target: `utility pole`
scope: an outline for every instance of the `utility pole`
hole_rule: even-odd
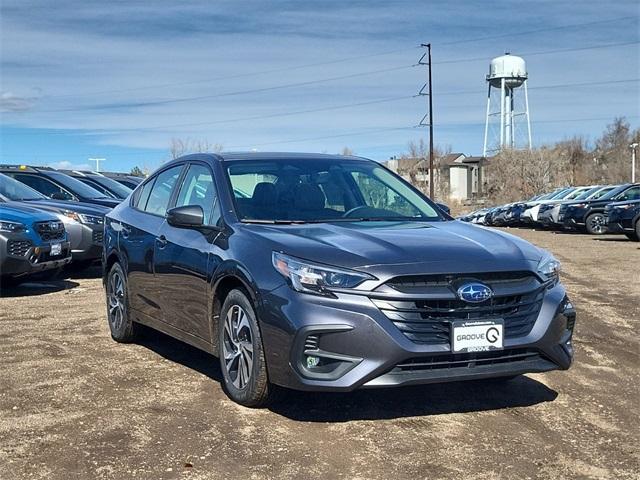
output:
[[[636,150],[639,145],[637,142],[636,143],[632,143],[629,147],[631,148],[632,152],[632,175],[631,179],[632,183],[635,183],[636,179]]]
[[[421,96],[428,96],[428,113],[421,119],[419,126],[429,126],[429,195],[431,199],[434,199],[435,186],[434,183],[434,166],[433,131],[433,117],[432,84],[432,72],[431,49],[431,43],[427,44],[421,44],[421,47],[427,49],[418,62],[419,65],[428,65],[428,77],[427,84],[423,85],[418,94]],[[428,123],[424,122],[428,116]],[[425,92],[425,88],[429,88],[427,92]]]
[[[106,161],[106,158],[89,158],[87,159],[91,162],[95,162],[96,166],[95,172],[100,172],[100,162]]]

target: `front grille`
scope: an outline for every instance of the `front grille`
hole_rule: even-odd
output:
[[[103,239],[104,235],[103,231],[99,230],[101,231],[95,230],[97,231],[93,231],[92,235],[92,239],[93,243],[98,244],[103,244]]]
[[[40,222],[35,224],[35,230],[44,241],[59,240],[64,239],[65,235],[65,230],[63,222],[50,221],[52,222]]]
[[[29,240],[8,240],[7,246],[8,254],[14,256],[25,256],[32,244]]]
[[[492,365],[524,361],[536,360],[541,358],[539,352],[533,349],[509,349],[505,350],[497,350],[485,352],[450,354],[433,355],[413,358],[404,361],[398,364],[390,373],[405,373],[403,372],[459,368],[472,368],[478,366]]]
[[[394,279],[386,284],[390,289],[403,293],[402,297],[388,298],[372,298],[373,303],[380,309],[409,340],[419,344],[450,344],[451,322],[463,320],[468,321],[498,319],[504,320],[505,338],[512,338],[526,335],[530,332],[541,308],[545,287],[536,276],[528,272],[507,272],[466,275],[464,277],[452,275],[438,275],[418,277],[401,277]],[[458,286],[471,281],[480,281],[491,287],[495,296],[484,302],[475,304],[462,301],[455,294]]]

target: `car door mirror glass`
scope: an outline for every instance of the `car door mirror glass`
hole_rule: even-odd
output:
[[[56,200],[69,200],[68,196],[61,192],[55,192],[50,195],[50,197],[51,199]]]
[[[202,227],[204,223],[204,212],[201,206],[197,205],[187,205],[178,207],[168,210],[166,215],[167,223],[175,227],[190,228]]]

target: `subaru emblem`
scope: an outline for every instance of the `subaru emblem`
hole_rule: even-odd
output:
[[[463,285],[457,290],[457,294],[460,299],[466,302],[471,303],[480,303],[490,299],[493,295],[493,292],[490,287],[481,283],[468,283]]]

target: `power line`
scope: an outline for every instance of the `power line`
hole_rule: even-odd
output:
[[[94,133],[97,135],[106,135],[124,132],[136,132],[159,131],[166,129],[201,126],[217,125],[245,121],[268,119],[301,114],[335,110],[376,104],[393,102],[417,97],[417,95],[406,96],[390,97],[376,100],[300,110],[285,112],[228,119],[203,122],[164,125],[152,127],[109,129]],[[640,78],[633,79],[610,80],[602,81],[557,84],[535,86],[528,88],[531,90],[549,89],[616,84],[638,82]],[[62,132],[28,132],[16,133],[12,135],[77,135],[77,133],[64,131]],[[448,96],[453,95],[476,94],[484,93],[484,90],[462,90],[458,91],[450,91],[440,92],[439,95],[444,95]]]
[[[478,37],[471,39],[462,39],[462,40],[446,42],[438,44],[438,46],[458,45],[459,44],[472,42],[505,38],[513,36],[521,36],[550,31],[579,27],[590,26],[598,24],[609,23],[639,18],[635,16],[625,16],[611,19],[600,20],[582,23],[571,24],[567,24],[560,26],[552,27],[548,27],[526,31],[522,31],[482,37]]]
[[[415,46],[375,53],[352,56],[329,61],[309,63],[273,69],[221,76],[185,82],[168,83],[121,89],[106,90],[90,93],[45,96],[46,99],[90,97],[116,93],[125,93],[135,91],[141,91],[179,86],[193,85],[215,81],[289,71],[347,62],[362,59],[371,58],[419,49],[419,44]],[[571,24],[561,26],[509,33],[491,36],[470,38],[436,44],[438,46],[443,46],[480,41],[539,33],[547,31],[560,30],[570,28],[583,27],[606,23],[610,23],[638,18],[634,16],[626,16],[617,18]],[[457,63],[457,61],[438,63]],[[480,59],[472,59],[469,61],[475,61]]]
[[[600,49],[632,45],[639,44],[640,41],[636,40],[637,41],[624,42],[609,44],[584,47],[557,49],[543,51],[525,52],[511,52],[518,55],[527,57],[545,55],[559,53],[563,53],[596,49]],[[482,57],[477,57],[462,59],[447,60],[438,62],[434,62],[434,64],[448,64],[463,63],[479,61],[486,61],[492,58],[484,56]]]
[[[114,109],[156,106],[194,101],[197,101],[256,93],[309,85],[358,77],[407,69],[415,67],[413,65],[405,65],[403,66],[393,67],[339,76],[293,83],[272,86],[217,94],[206,95],[144,102],[134,102],[110,105],[99,105],[80,107],[66,109],[38,110],[42,113],[56,113],[82,111],[107,110]]]

